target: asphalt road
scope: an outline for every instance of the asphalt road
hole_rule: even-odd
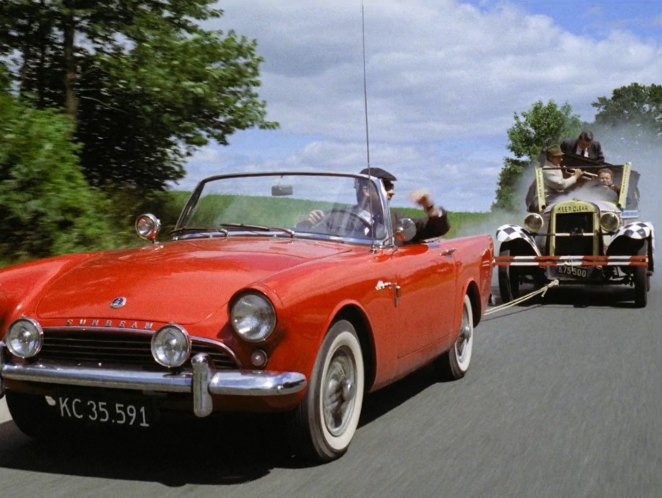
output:
[[[168,432],[143,438],[76,438],[64,444],[37,445],[20,433],[7,414],[4,400],[0,406],[0,478],[3,496],[257,496],[269,496],[536,497],[662,497],[662,374],[662,334],[661,327],[662,273],[653,278],[648,308],[635,310],[629,303],[614,303],[622,294],[616,291],[548,293],[544,303],[536,302],[490,315],[478,328],[471,371],[464,379],[450,383],[435,383],[425,370],[366,398],[361,425],[347,455],[337,461],[319,467],[302,464],[288,455],[280,425],[262,417],[229,418],[191,429],[171,428]]]

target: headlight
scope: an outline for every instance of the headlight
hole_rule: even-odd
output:
[[[620,226],[620,218],[617,213],[611,212],[606,212],[601,215],[600,220],[600,226],[603,231],[608,233],[613,232]]]
[[[151,341],[151,348],[152,354],[156,362],[163,366],[170,368],[175,368],[184,364],[189,359],[191,348],[191,341],[187,332],[182,328],[176,325],[172,324],[163,327],[156,332]]]
[[[11,353],[16,356],[22,358],[29,358],[38,354],[41,349],[43,341],[43,331],[38,322],[28,318],[22,318],[15,321],[11,324],[5,337],[5,343]]]
[[[524,221],[524,225],[528,231],[534,233],[538,233],[542,228],[544,224],[544,220],[543,220],[542,216],[536,213],[531,213],[526,216]]]
[[[275,311],[271,303],[267,298],[260,294],[253,293],[243,295],[236,300],[231,308],[230,315],[232,327],[244,340],[251,342],[257,342],[265,339],[273,332],[276,322],[276,316]]]
[[[139,237],[146,240],[153,241],[156,239],[160,230],[161,224],[160,220],[151,214],[144,214],[137,217],[135,223],[135,229]]]

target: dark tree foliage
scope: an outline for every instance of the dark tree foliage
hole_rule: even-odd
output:
[[[107,188],[162,189],[171,181],[181,179],[185,174],[183,164],[192,151],[212,139],[224,144],[234,131],[252,127],[273,128],[278,124],[266,121],[266,104],[258,99],[260,57],[256,53],[256,43],[231,32],[209,31],[201,28],[201,22],[221,16],[221,11],[212,8],[213,0],[14,0],[3,0],[0,4],[0,50],[20,95],[39,108],[60,108],[75,122],[75,140],[83,144],[80,152],[81,166],[90,184]]]
[[[642,141],[648,141],[652,139],[659,143],[662,139],[662,86],[654,84],[647,86],[636,83],[613,90],[611,98],[600,97],[591,105],[597,109],[595,120],[596,125],[606,131],[617,129],[622,132],[623,136],[618,138],[628,142],[631,146]]]

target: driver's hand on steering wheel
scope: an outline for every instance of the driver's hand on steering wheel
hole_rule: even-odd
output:
[[[320,210],[313,210],[306,216],[305,220],[309,222],[313,225],[317,225],[321,222],[325,215],[324,211]]]

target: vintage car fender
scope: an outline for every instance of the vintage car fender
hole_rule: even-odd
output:
[[[534,255],[538,256],[542,255],[534,240],[521,226],[509,224],[504,224],[497,228],[496,237],[500,245],[515,241],[522,241],[528,245]]]
[[[649,222],[634,222],[620,228],[613,236],[610,243],[616,240],[620,237],[624,237],[636,240],[650,239],[652,244],[654,241],[654,226]]]
[[[653,255],[655,243],[654,228],[651,222],[633,222],[622,227],[611,237],[606,241],[607,249],[607,254],[609,254],[611,248],[618,245],[618,240],[623,241],[624,239],[637,240],[649,240],[649,251],[648,255],[649,259],[649,268],[652,272],[654,268],[653,259]]]

